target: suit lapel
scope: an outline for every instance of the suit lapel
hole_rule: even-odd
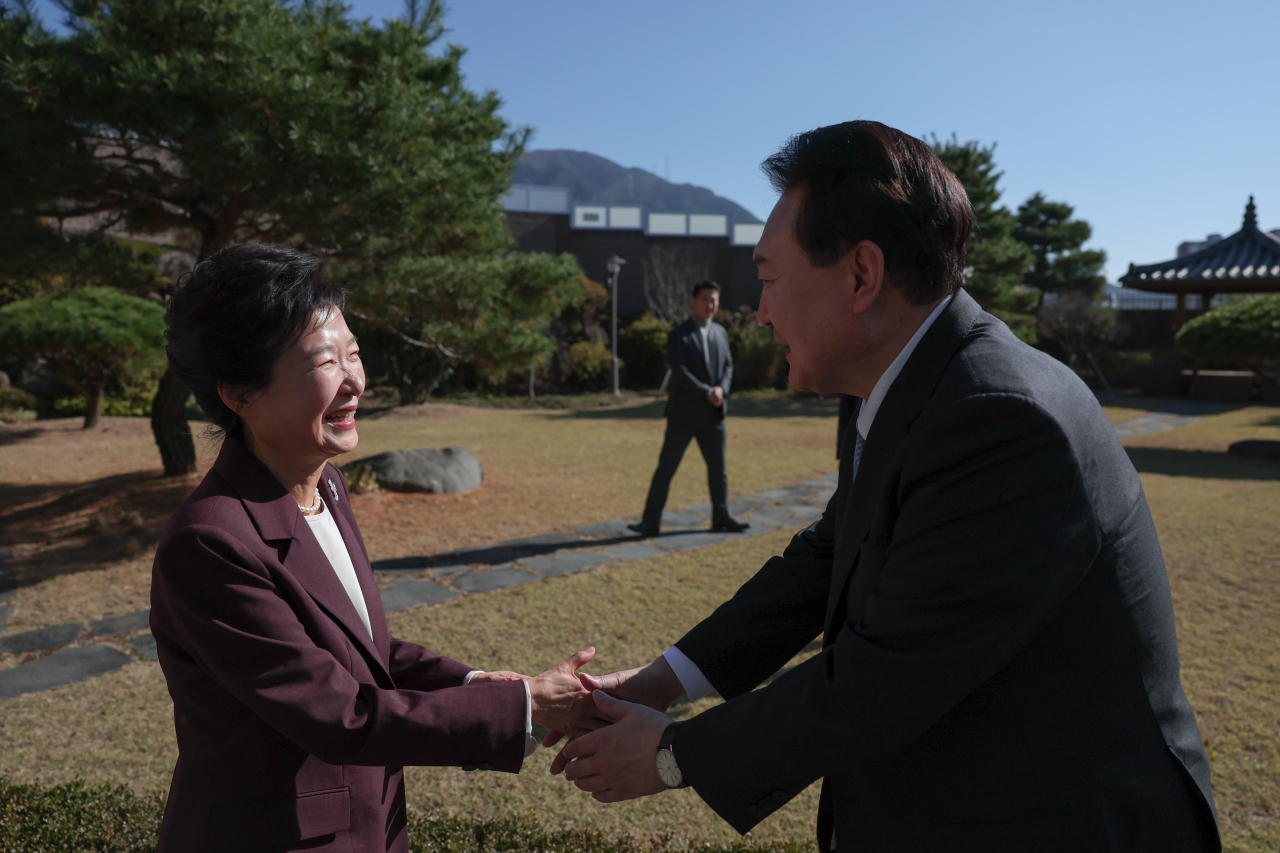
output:
[[[825,623],[827,636],[834,636],[836,611],[857,561],[858,554],[869,535],[872,516],[890,473],[898,466],[898,459],[912,423],[932,397],[943,372],[980,315],[982,309],[961,289],[924,335],[890,388],[874,418],[861,458],[837,537],[837,553],[841,558],[833,567]],[[891,531],[876,531],[887,536]],[[849,426],[856,430],[856,421]]]
[[[285,568],[297,579],[316,602],[338,623],[342,626],[354,644],[362,650],[370,664],[370,668],[387,671],[386,657],[381,655],[333,567],[310,528],[305,518],[299,513],[294,541],[283,562]],[[345,542],[350,541],[338,522]],[[372,627],[374,615],[370,607],[370,622]],[[357,559],[352,553],[353,565]],[[340,517],[335,512],[335,522]]]
[[[696,322],[691,319],[686,321],[687,325],[686,338],[691,344],[692,349],[696,354],[695,362],[697,366],[694,372],[701,373],[707,382],[711,383],[712,378],[708,369],[709,360],[703,336]]]
[[[372,569],[367,557],[367,553],[346,494],[341,498],[336,498],[334,516],[354,565],[366,605],[375,647],[384,666],[390,659],[390,639],[380,594],[376,586]],[[331,465],[326,465],[325,478],[335,478],[339,476]]]
[[[368,657],[370,665],[387,673],[387,655],[380,654],[336,573],[293,498],[258,459],[252,455],[238,438],[228,435],[214,468],[236,491],[264,541],[292,540],[282,562],[284,567],[332,619],[343,627],[350,638]],[[371,624],[380,625],[385,633],[385,618],[374,619],[374,610],[368,590],[364,590]],[[345,542],[352,543],[351,525],[344,526],[341,514],[334,514]],[[360,577],[358,558],[367,567],[362,546],[354,550],[347,546]],[[378,615],[382,614],[380,598],[376,598]]]

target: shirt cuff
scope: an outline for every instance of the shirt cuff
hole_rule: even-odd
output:
[[[532,705],[531,691],[528,680],[522,681],[526,699],[525,718],[525,747],[524,756],[528,757],[534,753],[539,745],[538,740],[533,737],[531,711]],[[463,686],[469,685],[474,676],[486,672],[481,670],[474,670],[467,673],[463,680]]]
[[[532,706],[531,691],[528,680],[521,681],[524,686],[526,697],[525,732],[526,746],[524,757],[529,757],[535,752],[539,745],[537,739],[533,737],[532,730],[531,707]]]
[[[691,702],[696,701],[714,692],[714,688],[696,664],[691,661],[685,654],[675,646],[664,652],[664,657],[680,682]]]

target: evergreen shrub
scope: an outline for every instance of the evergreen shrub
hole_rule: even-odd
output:
[[[125,786],[89,785],[80,781],[49,786],[14,784],[0,777],[0,849],[9,853],[154,853],[165,801],[161,794],[138,794]],[[817,853],[811,841],[757,843],[748,838],[723,845],[674,840],[669,834],[640,842],[630,836],[610,837],[591,829],[556,829],[545,826],[530,817],[483,820],[458,816],[424,816],[411,812],[408,817],[409,847],[417,853],[604,853]]]

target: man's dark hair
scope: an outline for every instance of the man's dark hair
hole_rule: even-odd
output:
[[[285,246],[247,243],[225,248],[207,258],[179,280],[165,317],[169,362],[214,425],[224,431],[236,432],[241,419],[224,404],[217,391],[221,383],[249,393],[265,388],[271,381],[275,364],[285,350],[315,325],[318,312],[328,308],[343,310],[346,293],[324,277],[322,258]]]
[[[722,288],[713,280],[704,280],[696,283],[692,289],[692,298],[696,298],[704,290],[710,289],[720,293]]]
[[[973,226],[972,208],[962,184],[925,142],[876,121],[851,121],[795,135],[761,166],[778,193],[801,187],[805,194],[795,221],[795,237],[813,265],[832,267],[862,239],[875,243],[884,254],[887,276],[913,304],[927,305],[958,290],[962,284],[966,245]]]

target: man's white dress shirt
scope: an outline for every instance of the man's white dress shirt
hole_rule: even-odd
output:
[[[855,425],[859,438],[864,440],[869,434],[875,415],[893,383],[923,336],[950,302],[952,297],[948,295],[929,315],[905,345],[879,379],[868,398],[863,402]],[[699,668],[678,648],[672,647],[663,654],[691,701],[695,701],[710,694],[714,689]]]

